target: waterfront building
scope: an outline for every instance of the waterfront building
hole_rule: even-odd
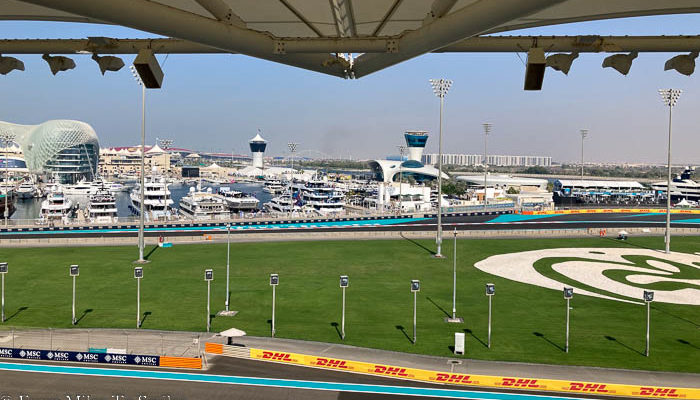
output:
[[[408,152],[408,158],[401,157],[394,159],[373,160],[368,163],[376,180],[383,182],[396,182],[413,180],[417,182],[423,182],[435,180],[438,176],[439,172],[435,167],[425,164],[421,161],[423,152],[429,135],[426,131],[405,131],[404,136]],[[449,175],[442,171],[442,179],[449,179]]]
[[[83,122],[70,120],[50,120],[37,125],[22,125],[0,121],[0,129],[16,134],[15,142],[20,145],[29,172],[51,178],[60,183],[73,183],[83,180],[92,180],[97,172],[99,157],[99,146],[97,134],[89,124]]]
[[[546,156],[501,155],[487,155],[486,160],[486,164],[494,166],[540,166],[547,167],[552,165],[552,157]],[[482,154],[442,154],[442,161],[443,165],[478,166],[483,165],[484,157]],[[421,159],[423,163],[433,165],[438,163],[438,154],[424,154]]]
[[[99,171],[102,176],[106,177],[129,176],[135,176],[140,175],[141,167],[141,149],[139,145],[132,147],[122,147],[102,148],[100,151],[100,160]],[[147,147],[145,154],[144,161],[146,171],[154,171],[160,175],[168,175],[172,173],[171,158],[170,153],[156,145],[151,147]]]

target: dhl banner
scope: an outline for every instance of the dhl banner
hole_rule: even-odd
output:
[[[653,213],[666,214],[666,209],[581,209],[579,210],[565,210],[543,211],[523,211],[521,215],[558,215],[581,214],[613,213]],[[692,209],[673,209],[670,213],[677,214],[700,214],[700,210]]]
[[[421,381],[433,383],[451,384],[471,386],[563,392],[596,394],[610,396],[630,396],[648,398],[690,399],[700,399],[700,389],[690,388],[679,388],[598,383],[527,378],[489,376],[442,372],[339,359],[292,353],[249,348],[249,357],[253,359],[360,373]],[[205,350],[210,353],[226,355],[228,348],[235,346],[225,346],[220,344],[206,343]]]

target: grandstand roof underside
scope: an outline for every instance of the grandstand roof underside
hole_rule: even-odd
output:
[[[60,21],[116,24],[179,40],[182,52],[223,52],[238,53],[341,77],[361,77],[425,53],[436,51],[521,51],[528,50],[512,44],[500,50],[490,50],[485,47],[491,39],[485,38],[481,43],[468,40],[479,36],[525,28],[583,21],[651,15],[700,13],[700,2],[693,0],[451,0],[164,0],[157,1],[141,0],[5,0],[0,7],[0,19],[9,20]],[[649,42],[658,43],[662,37],[644,37],[624,46],[599,46],[591,48],[590,40],[577,38],[582,51],[684,51],[698,47],[698,37],[676,37],[675,45],[649,50]],[[0,48],[1,53],[35,53],[52,48],[47,42],[42,49],[22,49],[20,45],[1,41]],[[94,40],[88,44],[95,52],[109,53],[115,42]],[[353,58],[339,56],[335,53],[363,53]],[[88,39],[77,38],[83,45],[73,51],[83,50]],[[584,39],[591,32],[582,32]]]

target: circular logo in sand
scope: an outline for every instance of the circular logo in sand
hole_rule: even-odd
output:
[[[652,290],[655,294],[654,300],[660,302],[691,305],[700,305],[700,255],[673,252],[669,254],[656,250],[621,248],[558,248],[494,255],[476,263],[475,267],[490,274],[519,282],[526,283],[550,289],[561,290],[564,285],[574,287],[579,294],[626,302],[641,303],[644,290]]]

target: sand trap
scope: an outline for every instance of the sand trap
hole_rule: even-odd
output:
[[[635,286],[661,282],[675,282],[682,288],[675,290],[655,290],[655,301],[679,304],[700,305],[700,280],[679,279],[673,276],[680,271],[677,267],[657,260],[648,260],[648,267],[634,266],[621,256],[646,256],[684,264],[692,268],[700,269],[700,255],[673,252],[669,254],[655,250],[618,248],[558,248],[506,254],[492,256],[475,264],[476,268],[488,273],[516,281],[556,290],[561,290],[565,284],[542,275],[534,269],[534,263],[539,260],[552,257],[581,258],[589,261],[569,261],[553,264],[552,268],[563,275],[588,286],[600,289],[600,293],[583,289],[574,285],[575,293],[624,302],[643,303],[619,298],[618,295],[641,300],[644,288]],[[624,270],[632,272],[625,281],[616,281],[605,276],[604,272],[610,270]]]

